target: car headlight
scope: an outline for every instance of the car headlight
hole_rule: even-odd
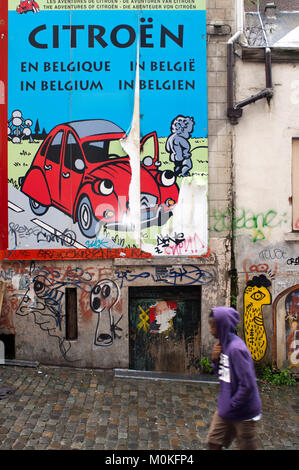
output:
[[[160,175],[160,181],[162,185],[168,187],[168,186],[172,186],[175,183],[176,179],[175,174],[170,170],[164,170]]]
[[[112,218],[116,215],[115,214],[114,210],[108,209],[104,211],[103,216],[105,218]]]
[[[176,201],[174,199],[170,198],[168,198],[165,202],[166,206],[169,207],[173,207],[176,203]]]
[[[114,186],[112,181],[108,179],[105,179],[95,183],[94,188],[95,192],[104,196],[107,196],[111,194],[114,190]]]

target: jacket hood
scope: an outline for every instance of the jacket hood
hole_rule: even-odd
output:
[[[215,323],[216,330],[220,341],[221,345],[225,347],[233,338],[235,335],[235,331],[236,327],[240,320],[240,315],[238,311],[233,308],[229,307],[215,307],[217,308],[212,308],[213,316]]]

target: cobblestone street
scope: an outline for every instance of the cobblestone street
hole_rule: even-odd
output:
[[[116,377],[113,371],[107,371],[40,366],[36,368],[9,366],[0,366],[0,387],[2,391],[13,389],[11,394],[1,396],[0,405],[0,450],[7,450],[163,450],[206,450],[205,440],[212,415],[216,406],[219,383],[190,382],[167,380],[156,380]],[[261,450],[298,450],[298,399],[298,385],[277,387],[259,383],[263,405],[263,418],[260,423],[259,433]]]

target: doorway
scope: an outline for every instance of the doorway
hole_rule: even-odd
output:
[[[135,287],[129,288],[129,352],[130,360],[129,365],[130,369],[135,370],[170,372],[193,374],[200,370],[200,330],[201,308],[201,286],[184,286],[154,287]]]

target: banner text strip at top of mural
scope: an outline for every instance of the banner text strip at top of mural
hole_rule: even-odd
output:
[[[206,6],[206,0],[35,0],[8,0],[8,4],[9,10],[15,10],[19,7],[19,12],[25,13],[26,12],[46,10],[50,11],[57,10],[61,11],[66,10],[107,10],[111,11],[118,10],[196,10],[205,10]]]

